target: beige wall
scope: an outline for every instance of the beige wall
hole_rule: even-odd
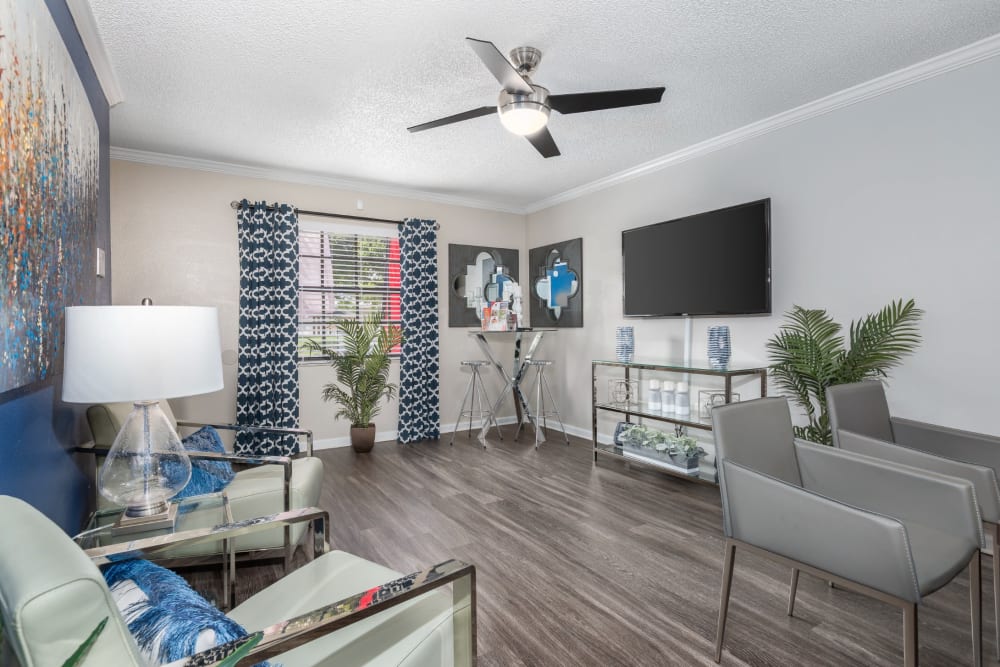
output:
[[[173,401],[178,415],[193,419],[234,420],[239,276],[235,214],[229,202],[243,198],[286,202],[307,210],[353,213],[357,199],[365,200],[364,216],[394,219],[409,217],[436,219],[441,227],[438,238],[441,328],[441,417],[445,425],[452,423],[468,377],[458,369],[460,360],[482,356],[465,330],[447,327],[447,247],[449,243],[496,245],[521,249],[521,274],[526,276],[525,220],[522,216],[415,200],[169,167],[151,166],[115,160],[111,168],[111,238],[113,265],[113,304],[134,304],[147,295],[160,305],[211,305],[219,308],[225,368],[225,389],[215,394]],[[301,427],[313,429],[318,440],[346,437],[349,424],[332,420],[333,408],[319,399],[321,386],[332,379],[332,371],[326,366],[304,365],[300,367]],[[391,403],[376,420],[381,433],[396,431],[396,402]],[[398,364],[394,361],[393,380],[398,379]]]
[[[732,327],[734,365],[766,364],[765,344],[792,305],[827,309],[844,325],[898,297],[913,297],[927,313],[920,328],[925,340],[919,350],[894,372],[889,387],[890,408],[899,415],[1000,435],[995,402],[998,364],[995,339],[1000,328],[998,301],[1000,232],[1000,134],[996,131],[1000,98],[1000,58],[994,58],[929,79],[528,216],[528,247],[583,236],[585,328],[559,332],[555,358],[565,378],[557,390],[568,422],[586,432],[590,429],[590,359],[613,357],[615,325],[634,324],[636,359],[652,361],[681,360],[684,324],[680,318],[623,319],[621,230],[771,196],[772,200],[773,315],[766,317],[694,319],[694,358],[706,359],[706,327],[722,322]],[[699,278],[671,272],[669,250],[663,256],[662,280],[673,287]],[[614,419],[602,420],[601,432],[611,432]]]
[[[112,163],[113,302],[134,303],[147,294],[162,304],[206,304],[220,307],[224,347],[228,352],[225,392],[179,403],[179,413],[196,418],[233,417],[238,276],[235,219],[229,201],[244,198],[286,201],[306,209],[352,212],[358,197],[366,201],[366,215],[396,219],[410,216],[438,219],[441,311],[442,422],[451,424],[468,377],[457,369],[460,360],[482,356],[464,329],[448,329],[445,273],[448,243],[480,243],[521,249],[521,276],[527,276],[527,248],[583,236],[585,327],[550,333],[538,355],[556,360],[550,379],[568,423],[583,435],[590,430],[590,360],[613,357],[615,325],[626,323],[636,326],[636,357],[650,361],[679,360],[684,326],[680,319],[625,320],[621,314],[621,230],[765,197],[772,197],[773,316],[694,320],[694,357],[704,359],[707,325],[727,322],[733,331],[734,365],[766,364],[765,343],[793,304],[827,309],[844,324],[900,297],[913,297],[926,312],[921,349],[893,374],[889,403],[897,414],[1000,435],[993,399],[997,365],[994,339],[1000,328],[996,291],[1000,278],[996,256],[1000,241],[996,109],[1000,108],[1000,59],[994,58],[923,81],[524,217],[428,202],[119,161]],[[330,378],[327,368],[303,367],[301,421],[322,439],[345,436],[348,425],[331,421],[331,408],[318,399],[320,386]],[[395,430],[395,403],[377,421],[380,432]],[[674,284],[698,278],[671,274],[669,256],[664,257],[663,280]],[[614,419],[603,420],[601,432],[610,432]]]

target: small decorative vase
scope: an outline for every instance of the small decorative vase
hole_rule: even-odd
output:
[[[632,362],[634,357],[634,330],[632,326],[620,326],[616,328],[616,357],[618,361],[625,363]]]
[[[710,366],[714,369],[721,370],[728,368],[731,355],[731,343],[729,326],[725,325],[713,326],[708,328],[708,358]]]

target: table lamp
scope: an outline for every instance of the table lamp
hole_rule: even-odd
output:
[[[223,383],[217,309],[208,307],[142,305],[138,306],[89,306],[67,307],[65,313],[66,339],[62,400],[75,403],[134,402],[134,407],[119,432],[98,475],[98,489],[103,496],[126,508],[120,525],[141,525],[143,530],[172,524],[176,505],[167,502],[187,484],[191,474],[191,463],[173,426],[158,405],[160,399],[197,395],[223,389]]]

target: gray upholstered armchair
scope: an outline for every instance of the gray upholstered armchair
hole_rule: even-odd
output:
[[[843,449],[968,480],[974,485],[981,517],[992,537],[994,556],[1000,539],[1000,493],[996,471],[1000,469],[1000,438],[890,416],[883,384],[878,380],[832,386],[826,390],[834,445]],[[1000,558],[993,556],[992,563],[997,649],[997,656],[1000,660]]]
[[[264,426],[245,426],[220,423],[209,424],[176,419],[166,400],[159,404],[175,429],[196,428],[209,425],[219,429],[269,433],[290,433],[306,440],[305,455],[297,458],[268,456],[254,457],[200,453],[191,453],[192,458],[226,460],[238,467],[235,477],[226,489],[234,519],[238,521],[303,507],[318,506],[323,474],[322,460],[312,456],[312,431]],[[296,545],[302,542],[306,528],[304,524],[285,529],[253,534],[235,540],[235,548],[238,553],[264,557],[283,556],[287,572]],[[93,448],[84,450],[96,454],[100,463],[101,452],[110,448],[123,422],[132,408],[132,403],[109,403],[90,406],[87,411],[87,418],[93,437]],[[186,555],[221,553],[221,545],[206,544],[197,549],[186,549]],[[98,494],[98,507],[108,507],[108,501]]]
[[[215,665],[226,653],[252,640],[260,641],[237,665],[251,665],[272,657],[285,666],[381,664],[402,667],[472,667],[476,659],[475,567],[452,560],[407,576],[341,551],[329,551],[246,600],[226,615],[248,633],[219,649],[208,649],[171,665]],[[0,496],[0,534],[5,535],[0,550],[0,626],[23,667],[61,665],[88,637],[103,618],[108,621],[87,655],[85,665],[136,667],[148,664],[133,638],[121,613],[98,566],[140,558],[156,558],[166,549],[259,533],[277,526],[320,522],[316,550],[322,554],[327,543],[328,513],[309,507],[250,521],[134,541],[130,543],[84,552],[57,526],[26,502],[8,496]],[[196,620],[175,607],[171,611],[199,631]]]
[[[902,609],[904,621],[904,665],[917,665],[917,607],[926,596],[947,584],[964,569],[969,571],[974,665],[981,665],[981,620],[980,553],[983,537],[973,485],[964,480],[794,439],[788,403],[784,398],[767,398],[715,408],[712,412],[723,505],[726,545],[715,659],[721,658],[735,553],[738,548],[789,566],[794,571],[788,610],[791,614],[799,569]]]

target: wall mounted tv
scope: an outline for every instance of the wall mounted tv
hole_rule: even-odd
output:
[[[638,317],[769,314],[771,310],[770,253],[770,198],[624,231],[622,237],[624,297],[624,315]]]

